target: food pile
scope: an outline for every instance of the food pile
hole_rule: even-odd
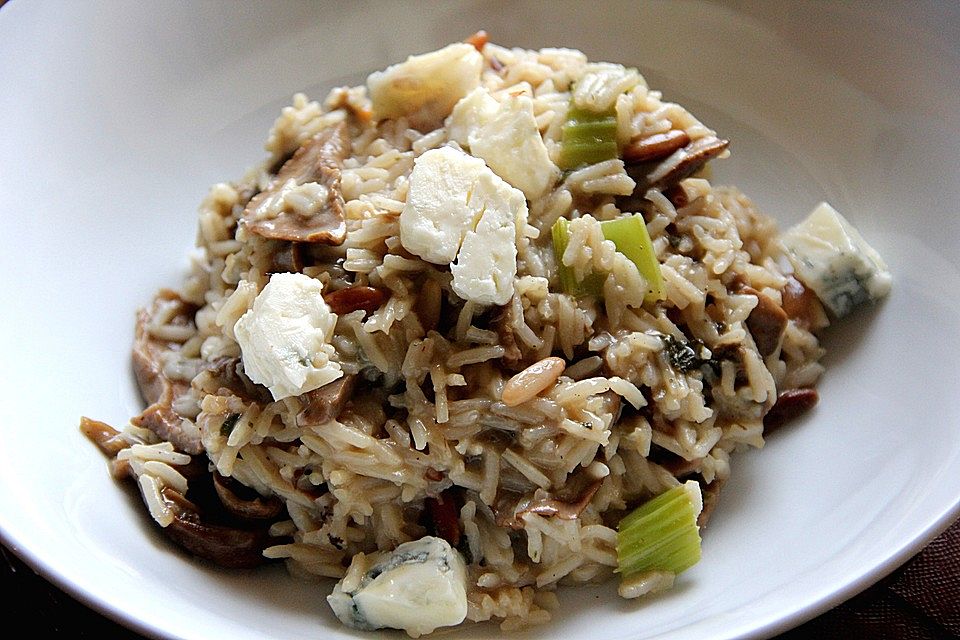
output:
[[[194,554],[229,567],[282,559],[296,576],[337,579],[328,603],[341,622],[360,629],[399,628],[416,637],[440,627],[496,619],[507,630],[547,621],[555,607],[557,585],[618,579],[624,598],[662,590],[700,559],[700,535],[728,477],[734,450],[762,446],[764,433],[816,404],[821,352],[815,333],[856,305],[885,296],[891,279],[878,254],[826,203],[785,235],[738,190],[710,183],[710,163],[729,154],[727,141],[648,85],[636,68],[589,60],[573,49],[520,50],[496,46],[481,34],[371,74],[363,86],[333,89],[322,103],[297,95],[276,121],[267,138],[268,158],[239,180],[214,185],[199,210],[199,256],[179,291],[163,290],[137,317],[133,367],[148,407],[121,432],[85,417],[81,428],[111,456],[114,475],[135,480],[152,517],[168,536]]]

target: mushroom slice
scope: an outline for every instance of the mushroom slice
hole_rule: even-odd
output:
[[[112,458],[122,450],[129,447],[130,443],[123,439],[120,432],[106,423],[85,417],[81,417],[80,428],[81,432],[89,439],[93,442],[107,455]]]
[[[174,306],[171,317],[165,324],[179,326],[187,326],[192,322],[196,308],[183,300],[173,291],[161,290],[150,309],[142,309],[138,312],[132,356],[134,372],[143,398],[149,405],[142,413],[131,420],[132,424],[149,429],[161,438],[170,442],[179,450],[192,455],[204,452],[198,429],[192,429],[174,409],[178,399],[190,392],[190,383],[172,380],[164,373],[164,354],[179,350],[181,345],[174,341],[161,340],[153,336],[149,329],[153,317],[160,313],[170,313],[169,304]]]
[[[270,520],[279,516],[283,509],[283,503],[275,496],[265,498],[233,479],[214,472],[213,477],[213,484],[216,492],[223,506],[232,514],[245,519],[260,520]]]
[[[356,382],[356,375],[346,375],[319,388],[301,395],[300,398],[303,408],[297,417],[297,425],[302,426],[324,424],[337,418],[343,408],[351,396]]]
[[[284,163],[267,189],[252,197],[243,214],[243,223],[249,231],[264,238],[296,242],[317,243],[336,246],[344,242],[346,234],[341,186],[341,167],[344,159],[349,155],[351,147],[346,124],[341,124],[325,129],[303,144],[288,161]],[[313,196],[321,201],[308,206],[306,210],[288,210],[287,201],[291,191],[309,183],[315,186]]]
[[[651,162],[644,162],[628,167],[627,172],[637,183],[636,193],[642,194],[653,187],[664,191],[700,170],[707,162],[723,153],[729,145],[729,141],[720,139],[714,136],[707,136],[698,139],[675,151],[664,159],[651,166]]]
[[[358,310],[362,310],[367,313],[371,313],[377,310],[388,298],[389,294],[381,289],[369,286],[356,285],[324,294],[323,297],[334,313],[342,315]]]
[[[161,489],[161,495],[166,505],[174,515],[173,522],[162,530],[172,540],[195,555],[213,562],[221,566],[231,568],[248,568],[260,565],[265,561],[262,551],[272,543],[267,524],[251,528],[241,528],[204,522],[201,512],[196,505],[181,494],[169,487]]]
[[[495,510],[497,525],[519,530],[524,528],[522,517],[525,513],[532,513],[545,517],[557,517],[564,520],[573,520],[578,518],[586,508],[602,484],[602,478],[591,481],[572,502],[553,497],[541,490],[536,491],[532,499],[522,499],[510,510],[509,505],[509,500],[502,501]]]
[[[752,310],[747,319],[746,324],[753,338],[759,353],[764,358],[770,355],[779,347],[788,322],[787,313],[773,299],[751,287],[747,286],[742,288],[741,292],[756,296],[758,300],[756,307]]]
[[[691,138],[684,130],[672,129],[668,131],[633,140],[622,150],[622,158],[625,164],[632,164],[660,160],[689,144]]]
[[[782,390],[778,395],[775,403],[763,418],[764,432],[768,434],[788,422],[813,408],[818,402],[818,393],[815,388],[810,387]]]
[[[281,242],[279,248],[271,256],[269,270],[270,273],[300,273],[306,265],[305,255],[305,251],[302,243],[294,242]]]

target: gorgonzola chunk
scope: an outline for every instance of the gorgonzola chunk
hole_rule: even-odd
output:
[[[783,234],[782,241],[798,278],[818,296],[823,304],[838,318],[847,315],[858,305],[878,300],[887,295],[891,287],[892,277],[883,259],[848,221],[828,203],[823,202],[814,209],[806,219]]]
[[[337,584],[327,601],[337,616],[347,626],[363,630],[386,628],[404,629],[413,638],[432,632],[439,627],[457,625],[465,619],[467,611],[466,586],[466,567],[463,558],[444,540],[433,536],[398,545],[393,552],[381,555],[363,573],[358,582],[355,575],[356,566],[352,566],[346,577]],[[354,563],[364,563],[368,559],[362,553],[354,557]]]

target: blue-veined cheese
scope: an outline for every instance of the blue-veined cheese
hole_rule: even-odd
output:
[[[335,351],[330,341],[338,318],[322,298],[322,284],[317,280],[300,273],[278,273],[272,275],[268,283],[255,299],[251,308],[238,319],[233,330],[241,351],[244,371],[250,379],[269,388],[275,400],[297,395],[316,389],[342,376],[342,369],[333,358]]]
[[[358,583],[350,578],[350,574],[338,583],[327,600],[340,621],[351,627],[364,630],[384,628],[403,629],[414,638],[432,632],[437,628],[459,624],[465,619],[467,611],[467,576],[464,559],[445,540],[434,537],[425,537],[419,540],[401,544],[392,552],[381,555],[363,574]],[[353,562],[366,562],[366,557],[358,553]]]
[[[883,259],[848,221],[828,203],[822,202],[812,211],[807,218],[784,233],[781,240],[798,278],[815,293],[824,305],[837,317],[845,316],[857,306],[866,302],[873,302],[887,295],[891,287],[892,277]]]
[[[440,147],[426,152],[417,159],[411,175],[407,201],[400,217],[400,240],[405,249],[429,262],[450,265],[453,278],[452,287],[461,298],[485,305],[503,305],[512,297],[517,269],[516,233],[525,226],[527,217],[526,201],[523,194],[500,178],[481,160],[451,147]]]

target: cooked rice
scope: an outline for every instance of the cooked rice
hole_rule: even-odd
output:
[[[657,188],[626,202],[637,186],[618,158],[573,171],[529,207],[528,229],[521,234],[515,292],[508,305],[491,311],[454,294],[449,271],[407,252],[400,243],[398,219],[406,201],[414,158],[450,142],[444,126],[423,135],[401,119],[376,122],[356,116],[371,111],[364,87],[335,89],[322,104],[298,94],[275,122],[265,145],[271,157],[236,183],[215,184],[200,207],[197,243],[201,250],[180,296],[198,307],[192,324],[174,324],[174,305],[155,313],[147,330],[158,339],[182,344],[165,367],[170,378],[192,381],[191,402],[176,409],[199,434],[215,470],[286,504],[289,517],[271,530],[292,540],[266,549],[267,558],[283,559],[296,576],[342,577],[358,554],[390,549],[427,533],[420,519],[426,498],[455,490],[464,495],[459,514],[470,575],[468,620],[500,620],[505,630],[549,621],[557,584],[607,579],[616,565],[616,515],[681,481],[670,469],[691,462],[687,475],[707,486],[728,479],[730,453],[747,446],[763,447],[763,415],[781,390],[814,384],[821,372],[818,339],[791,319],[780,348],[763,358],[746,324],[757,298],[737,291],[745,284],[778,300],[786,279],[775,243],[776,225],[739,192],[694,176],[681,183],[687,200],[676,204]],[[247,203],[270,179],[269,171],[311,137],[339,122],[349,122],[353,146],[341,176],[348,235],[343,246],[315,248],[305,273],[323,282],[325,292],[365,284],[389,293],[386,301],[368,316],[359,310],[339,316],[331,343],[342,371],[362,378],[349,405],[327,424],[303,426],[297,421],[305,397],[260,403],[233,393],[211,375],[211,363],[241,356],[233,328],[268,281],[279,243],[255,236],[238,221]],[[580,52],[556,49],[530,51],[485,45],[482,84],[493,93],[530,95],[539,128],[552,155],[557,154],[571,86],[599,106],[615,106],[620,143],[677,128],[694,140],[713,133],[679,105],[664,101],[633,69],[588,63]],[[163,526],[171,521],[158,492],[166,485],[182,491],[187,480],[175,469],[190,459],[140,430],[138,443],[125,450],[153,516]],[[644,303],[647,284],[635,266],[600,232],[599,222],[629,213],[643,215],[660,263],[667,299]],[[600,479],[601,486],[578,518],[569,521],[525,512],[511,529],[500,518],[516,499],[575,485],[580,477]],[[571,219],[569,246],[559,259],[580,277],[592,271],[609,272],[602,299],[573,297],[560,288],[549,229],[560,216]],[[715,380],[675,367],[667,356],[668,338],[698,340],[713,353],[737,354],[720,360]],[[666,587],[672,579],[648,575],[620,586],[625,598]],[[548,357],[563,359],[541,379],[516,382],[522,371]],[[220,432],[227,416],[237,415],[229,436]]]

